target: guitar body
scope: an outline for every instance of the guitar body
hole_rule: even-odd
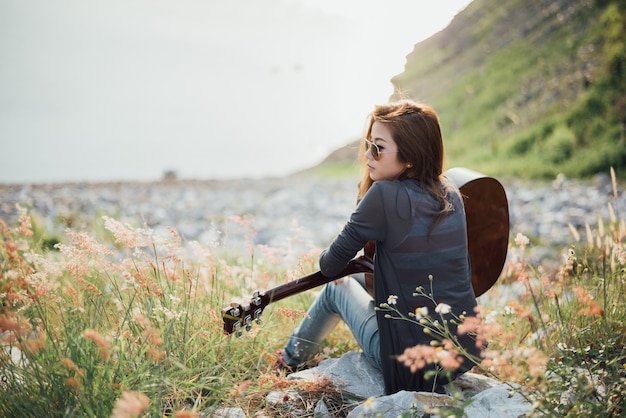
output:
[[[454,182],[460,190],[464,203],[467,223],[468,245],[472,276],[472,286],[477,297],[483,294],[495,284],[502,270],[507,255],[509,234],[509,220],[508,201],[503,186],[495,179],[465,168],[451,168],[443,174]],[[375,246],[371,241],[364,248],[365,256],[352,260],[343,271],[333,277],[325,277],[318,271],[263,292],[256,291],[248,303],[243,305],[235,303],[221,310],[224,323],[224,332],[228,334],[234,333],[238,336],[242,334],[243,329],[250,330],[253,322],[260,323],[263,309],[271,303],[329,282],[355,273],[364,273],[368,290],[373,295],[373,264],[371,260]]]
[[[465,168],[453,168],[446,171],[444,175],[454,182],[460,190],[464,203],[466,215],[468,240],[468,250],[471,264],[472,278],[472,284],[476,297],[482,295],[496,283],[503,268],[507,256],[510,224],[509,219],[508,201],[503,186],[495,179]]]

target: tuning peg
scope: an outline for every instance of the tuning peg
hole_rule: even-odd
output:
[[[255,310],[254,315],[254,319],[257,324],[261,324],[262,322],[261,317],[262,313],[262,309],[260,308],[259,308]]]
[[[230,314],[234,317],[238,317],[241,315],[241,311],[240,306],[239,304],[233,302],[232,304],[231,302],[231,307]]]
[[[249,314],[245,316],[243,320],[243,323],[247,332],[248,332],[251,330],[252,326],[252,318]]]
[[[243,333],[243,332],[241,329],[241,322],[239,321],[237,321],[233,323],[233,328],[232,332],[234,333],[236,337],[241,337]]]
[[[257,306],[261,305],[262,301],[262,299],[259,291],[258,290],[254,292],[251,299],[251,303],[256,306]]]

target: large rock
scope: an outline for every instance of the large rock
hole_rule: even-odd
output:
[[[422,416],[428,411],[430,411],[439,406],[453,405],[452,400],[449,396],[445,395],[405,391],[401,391],[391,395],[382,397],[371,400],[361,404],[351,411],[347,416],[348,418],[371,417],[397,418],[406,412],[412,412],[411,416]]]
[[[469,372],[459,377],[445,388],[450,395],[442,395],[426,392],[401,391],[392,395],[384,396],[383,375],[368,362],[363,354],[349,351],[341,357],[322,361],[319,366],[290,375],[289,379],[314,380],[324,376],[330,379],[344,394],[346,402],[358,404],[347,417],[370,416],[396,418],[404,412],[412,410],[419,416],[442,406],[454,407],[466,400],[472,401],[464,410],[466,418],[483,418],[487,416],[506,418],[514,418],[523,417],[531,413],[534,407],[516,390],[518,386],[502,383],[485,376]]]
[[[367,399],[371,397],[379,397],[385,394],[382,374],[368,362],[366,358],[362,353],[353,352],[349,352],[338,358],[333,358],[324,360],[316,367],[288,375],[288,380],[314,380],[322,376],[330,378],[335,386],[354,399]]]
[[[502,384],[486,390],[471,398],[473,402],[465,409],[465,413],[468,418],[488,417],[515,418],[529,416],[533,410],[532,405],[517,391],[508,384]]]

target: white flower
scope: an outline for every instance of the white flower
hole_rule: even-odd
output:
[[[485,317],[485,321],[484,321],[486,324],[493,323],[495,322],[498,315],[499,315],[498,311],[490,311]]]
[[[504,307],[504,311],[506,315],[515,315],[516,311],[514,307],[508,305]]]
[[[443,314],[447,314],[451,312],[451,306],[444,303],[440,303],[436,306],[435,311],[436,313]]]
[[[539,335],[535,332],[530,335],[527,340],[527,345],[529,346],[533,344],[535,342],[539,340]]]
[[[390,305],[396,305],[398,297],[395,295],[390,295],[388,298],[387,303]]]
[[[428,314],[428,308],[426,307],[418,307],[417,309],[416,307],[415,313],[416,319],[420,319],[427,316]]]
[[[515,240],[514,240],[517,245],[523,249],[524,248],[530,243],[529,238],[522,234],[523,233],[518,233],[515,238]]]

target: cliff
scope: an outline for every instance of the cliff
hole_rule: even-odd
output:
[[[446,146],[448,166],[467,166],[492,175],[542,179],[553,178],[560,172],[570,177],[589,177],[597,173],[607,173],[612,166],[625,179],[626,159],[626,4],[622,1],[595,0],[475,0],[456,16],[447,28],[418,44],[407,57],[404,71],[391,79],[396,91],[391,100],[407,97],[430,104],[439,113]],[[325,163],[336,162],[336,158],[329,158]]]

